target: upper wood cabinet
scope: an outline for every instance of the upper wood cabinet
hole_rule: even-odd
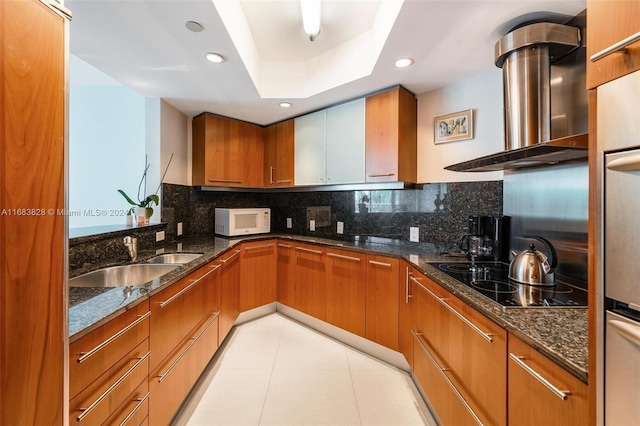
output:
[[[264,131],[264,187],[294,186],[294,119],[267,126]]]
[[[366,98],[366,182],[417,182],[417,101],[414,95],[402,87],[398,87]]]
[[[640,2],[636,0],[605,1],[601,0],[587,0],[587,87],[591,89],[634,71],[640,69],[640,39],[632,43],[623,51],[614,52],[595,61],[590,60],[591,56],[600,52],[640,32]]]
[[[192,185],[263,187],[264,139],[264,129],[257,125],[204,113],[193,119],[192,180]]]

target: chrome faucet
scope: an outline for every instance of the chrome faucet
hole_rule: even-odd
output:
[[[125,236],[123,240],[124,244],[127,249],[129,257],[131,261],[135,261],[137,257],[137,238],[129,236]]]

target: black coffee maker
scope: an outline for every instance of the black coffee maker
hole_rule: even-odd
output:
[[[496,261],[509,262],[510,216],[485,216],[471,215],[469,218],[469,234],[463,236],[461,243],[460,248],[467,253],[467,257],[471,260],[486,261]]]

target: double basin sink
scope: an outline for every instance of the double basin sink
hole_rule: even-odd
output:
[[[69,286],[74,287],[127,287],[144,284],[170,272],[180,266],[198,258],[203,255],[198,253],[174,253],[161,255],[151,258],[144,263],[110,267],[101,269],[73,278],[69,280]]]

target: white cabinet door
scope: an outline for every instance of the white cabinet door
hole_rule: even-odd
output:
[[[365,98],[327,109],[326,126],[326,184],[334,184],[360,183],[365,182]]]
[[[317,112],[296,118],[295,119],[295,185],[317,185],[325,183],[325,142],[326,110]]]

